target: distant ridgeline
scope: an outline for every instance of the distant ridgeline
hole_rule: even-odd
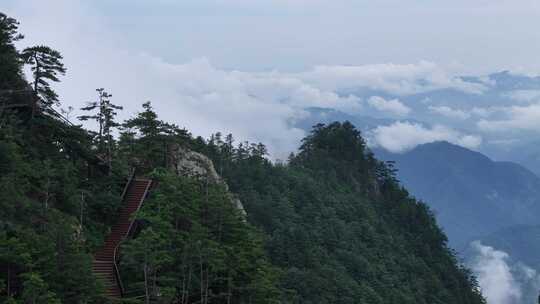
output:
[[[470,304],[484,303],[474,279],[458,262],[447,246],[447,241],[426,205],[416,201],[396,182],[393,169],[374,158],[357,130],[349,123],[316,126],[303,141],[297,155],[291,155],[288,164],[274,164],[267,159],[265,145],[245,143],[235,145],[232,135],[223,138],[219,132],[209,139],[195,138],[186,130],[159,120],[150,103],[145,103],[140,113],[124,122],[117,122],[115,118],[121,107],[112,103],[110,94],[100,87],[95,101],[84,108],[83,120],[95,120],[100,128],[94,132],[75,126],[53,115],[38,115],[61,101],[47,84],[65,72],[59,53],[46,47],[34,47],[21,52],[13,46],[19,38],[16,21],[0,13],[0,88],[2,103],[7,106],[28,97],[33,105],[32,111],[3,107],[0,116],[0,303],[109,303],[104,284],[92,272],[93,255],[101,245],[119,216],[121,192],[131,168],[137,167],[139,176],[151,177],[155,185],[134,217],[138,227],[130,238],[122,240],[119,264],[124,290],[122,303],[352,303]],[[34,78],[27,81],[22,74],[23,63],[34,69]],[[27,97],[16,96],[10,93],[21,88],[31,91]],[[46,67],[36,63],[44,58],[56,65]]]
[[[381,149],[374,151],[378,158],[395,161],[395,166],[399,170],[398,177],[411,193],[420,200],[424,200],[436,212],[438,221],[448,235],[452,247],[461,252],[466,249],[471,241],[481,239],[498,231],[517,225],[537,225],[540,212],[540,178],[522,166],[509,162],[493,161],[480,153],[446,142],[436,142],[421,145],[405,153],[393,154]],[[530,246],[534,246],[534,239],[530,239]],[[533,254],[531,250],[524,251]]]

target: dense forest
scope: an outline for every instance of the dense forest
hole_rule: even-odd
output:
[[[138,227],[133,237],[125,241],[121,253],[121,273],[127,291],[124,298],[113,302],[138,303],[446,303],[474,304],[485,302],[471,273],[460,265],[428,207],[412,198],[396,179],[393,165],[376,160],[358,131],[348,122],[317,125],[285,163],[271,162],[263,144],[235,143],[232,135],[215,134],[208,139],[194,136],[176,125],[160,120],[150,102],[143,104],[140,112],[122,123],[115,118],[122,108],[104,88],[98,88],[95,101],[85,106],[79,121],[95,121],[96,130],[88,130],[64,118],[61,101],[51,85],[70,71],[62,64],[61,53],[47,46],[37,46],[19,50],[15,44],[21,38],[16,20],[0,13],[0,302],[5,303],[106,303],[114,301],[104,296],[104,286],[92,272],[92,255],[102,244],[120,209],[122,189],[132,168],[137,168],[137,174],[151,178],[157,183],[136,216]],[[170,153],[177,146],[204,154],[211,159],[226,183],[209,183],[207,179],[182,175],[170,169]],[[247,212],[247,217],[231,203],[232,192],[241,200]],[[25,65],[31,72],[28,77],[22,72]]]

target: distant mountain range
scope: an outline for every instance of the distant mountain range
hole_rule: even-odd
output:
[[[483,89],[477,92],[462,90],[456,87],[426,88],[412,93],[398,94],[383,90],[366,87],[358,87],[340,90],[339,94],[345,96],[352,95],[361,100],[361,107],[354,112],[327,108],[308,108],[304,110],[309,114],[294,122],[295,126],[308,131],[312,125],[320,122],[324,123],[347,120],[352,122],[368,136],[370,131],[380,126],[387,126],[399,121],[404,121],[420,124],[428,128],[438,125],[444,125],[467,134],[473,134],[481,136],[483,140],[478,150],[492,159],[510,161],[520,164],[540,176],[540,134],[532,129],[524,130],[509,127],[506,131],[494,132],[479,129],[478,123],[483,120],[504,120],[509,118],[510,108],[516,106],[525,106],[535,104],[540,104],[540,77],[532,77],[518,74],[507,71],[503,71],[480,77],[474,76],[458,77],[465,84],[479,85]],[[371,106],[368,101],[375,96],[389,100],[397,100],[411,110],[408,114],[399,116],[394,113],[382,111]],[[448,115],[437,113],[436,109],[446,110]],[[423,87],[420,79],[418,86]]]
[[[465,263],[473,267],[478,266],[489,272],[489,277],[505,281],[518,293],[512,303],[532,303],[536,301],[540,284],[540,178],[524,167],[515,163],[494,161],[482,154],[447,142],[436,142],[418,146],[411,151],[401,154],[390,153],[381,149],[374,149],[375,156],[384,160],[393,160],[398,171],[397,177],[413,196],[426,202],[435,212],[437,219],[449,238],[450,245],[457,250]],[[490,248],[499,255],[493,256],[482,256],[471,243],[478,240],[483,248]],[[497,282],[483,282],[493,287]],[[485,278],[485,274],[475,273]]]
[[[445,230],[453,247],[461,251],[472,239],[481,239],[503,229],[518,225],[531,225],[540,224],[540,179],[534,173],[515,163],[493,161],[482,154],[445,142],[436,142],[418,146],[411,151],[401,154],[395,154],[379,149],[373,150],[379,159],[395,161],[399,179],[414,196],[430,205],[435,212],[439,222]]]

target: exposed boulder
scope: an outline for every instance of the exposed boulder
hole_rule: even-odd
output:
[[[169,158],[168,163],[170,168],[174,170],[178,175],[189,176],[201,179],[206,179],[210,183],[223,185],[229,194],[231,204],[237,208],[241,213],[242,215],[246,216],[247,214],[241,201],[233,194],[228,191],[228,186],[221,176],[217,172],[212,161],[206,156],[200,153],[183,148],[179,146],[174,146],[169,152]]]

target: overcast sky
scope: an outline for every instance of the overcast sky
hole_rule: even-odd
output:
[[[533,0],[408,0],[379,0],[375,1],[347,0],[118,0],[67,1],[4,0],[9,10],[27,24],[26,18],[53,16],[60,14],[80,14],[101,24],[84,24],[86,30],[104,31],[117,38],[116,42],[131,51],[146,52],[172,63],[182,63],[197,57],[205,57],[220,68],[251,70],[273,69],[288,70],[304,69],[316,65],[355,65],[375,63],[409,63],[425,60],[445,64],[459,63],[473,70],[521,69],[536,70],[540,67],[540,32],[538,28],[540,16],[540,2]],[[28,29],[33,33],[31,39],[42,39],[34,29]],[[62,20],[48,20],[56,23]],[[65,23],[58,26],[71,26]]]
[[[308,106],[326,106],[350,112],[361,112],[361,101],[354,97],[336,94],[337,89],[366,82],[390,90],[409,90],[414,88],[404,86],[410,79],[428,78],[436,86],[462,87],[451,77],[461,74],[483,74],[505,69],[536,74],[540,71],[540,2],[531,0],[380,0],[376,1],[346,0],[111,0],[2,0],[4,10],[21,22],[21,32],[27,36],[21,46],[43,43],[59,50],[64,54],[68,74],[57,88],[65,104],[77,107],[94,98],[96,87],[107,87],[116,102],[126,106],[124,117],[137,110],[143,101],[152,100],[163,118],[187,127],[196,134],[206,135],[214,131],[232,132],[242,139],[263,141],[281,153],[294,148],[304,132],[290,126],[290,120],[302,117],[304,108]],[[407,116],[411,110],[395,101],[375,99],[369,99],[368,106],[393,110],[397,116]],[[439,113],[448,113],[454,109],[438,108]]]

